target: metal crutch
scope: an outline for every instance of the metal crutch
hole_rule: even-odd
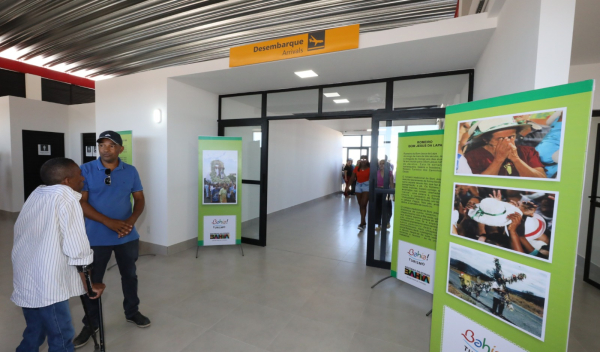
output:
[[[104,329],[101,296],[97,300],[99,307],[99,344],[96,338],[96,333],[92,331],[92,336],[94,343],[94,351],[106,352],[104,338]],[[92,282],[89,273],[93,266],[89,265],[87,266],[77,266],[78,271],[83,273],[85,278],[88,294],[91,297],[95,297],[96,293],[92,289]],[[83,296],[84,295],[80,296],[85,313],[88,320],[88,325],[93,328],[90,315],[88,314],[88,310]]]

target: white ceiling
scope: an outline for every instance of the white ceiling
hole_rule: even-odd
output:
[[[575,65],[596,63],[600,63],[600,9],[600,0],[576,0],[575,20],[573,38],[573,43],[571,57],[571,64]]]
[[[494,31],[494,27],[483,25],[478,30],[451,33],[445,36],[436,36],[403,41],[402,42],[339,52],[226,69],[181,76],[174,78],[184,83],[218,94],[230,94],[340,83],[411,75],[473,68],[478,60]],[[304,79],[297,77],[293,72],[313,69],[320,76]],[[439,59],[439,52],[444,52],[444,60]],[[387,34],[380,32],[376,34],[384,38]],[[454,20],[438,21],[436,24],[447,25],[442,22]],[[409,26],[403,30],[410,30]]]

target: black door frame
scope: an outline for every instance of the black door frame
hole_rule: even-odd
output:
[[[594,233],[595,210],[600,207],[598,192],[598,181],[600,174],[599,170],[600,164],[600,122],[597,127],[597,131],[595,154],[594,159],[592,185],[591,195],[589,196],[590,202],[590,208],[588,224],[588,232],[584,262],[584,274],[583,278],[585,282],[599,289],[600,289],[600,283],[593,280],[589,277],[591,264],[591,258]],[[600,116],[600,110],[594,110],[591,115],[595,117]]]
[[[422,107],[394,109],[393,102],[394,82],[407,80],[468,74],[469,87],[468,92],[468,101],[473,101],[474,69],[459,70],[379,79],[331,84],[325,85],[307,86],[285,89],[249,92],[223,95],[219,95],[218,116],[218,136],[224,136],[225,127],[260,126],[262,130],[261,167],[261,180],[244,183],[260,184],[260,205],[259,236],[258,240],[242,237],[242,242],[255,245],[266,246],[267,236],[267,194],[269,122],[273,120],[290,120],[299,119],[316,120],[362,118],[373,117],[376,111],[372,110],[343,111],[335,112],[323,112],[323,92],[324,88],[380,83],[386,83],[385,110],[376,110],[394,113],[402,112],[404,116],[418,116],[425,111],[429,111],[432,107]],[[267,116],[267,96],[271,93],[276,93],[297,91],[315,88],[318,92],[318,109],[316,113],[303,113],[279,116]],[[222,100],[226,98],[247,95],[261,95],[261,116],[256,118],[228,119],[222,119]],[[371,155],[377,155],[373,145],[377,144],[378,139],[372,139]],[[378,266],[371,263],[367,259],[367,265]],[[373,128],[372,134],[378,130]]]
[[[429,108],[427,109],[405,110],[391,111],[379,110],[374,113],[372,117],[372,138],[371,155],[376,157],[371,157],[371,163],[369,189],[368,220],[367,223],[367,266],[389,269],[391,268],[391,263],[384,260],[376,260],[374,251],[375,249],[375,218],[377,174],[377,162],[379,134],[379,129],[381,121],[388,121],[405,120],[403,121],[430,119],[439,119],[445,117],[445,108]],[[385,224],[380,224],[383,226],[382,230],[382,235],[380,235],[381,247],[383,250],[388,245],[387,240],[387,236],[385,236]],[[395,169],[398,170],[398,164]],[[399,226],[399,224],[394,225]]]
[[[230,127],[239,127],[260,126],[261,130],[261,157],[260,180],[247,180],[240,178],[242,184],[252,184],[260,186],[260,195],[259,199],[260,203],[259,216],[259,239],[255,239],[242,237],[242,243],[266,247],[267,210],[268,182],[268,165],[269,125],[268,120],[261,118],[250,118],[252,119],[228,120],[223,120],[219,121],[218,132],[218,136],[225,136],[225,128]]]

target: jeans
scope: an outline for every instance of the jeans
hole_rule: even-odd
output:
[[[93,246],[91,247],[94,252],[94,257],[93,268],[91,274],[91,279],[93,283],[101,283],[113,251],[114,251],[117,264],[121,277],[122,289],[124,297],[123,306],[126,318],[130,318],[137,312],[140,301],[137,294],[138,284],[135,264],[138,258],[139,252],[139,239],[122,244],[113,246]],[[90,300],[85,294],[84,299],[94,328],[97,328],[99,324],[99,308],[97,300]],[[83,317],[83,321],[84,325],[89,326],[87,317]]]
[[[75,333],[71,320],[71,316],[69,308],[68,299],[42,308],[22,308],[27,325],[23,335],[23,340],[16,350],[18,352],[39,352],[39,347],[43,344],[47,335],[48,340],[49,352],[70,352],[74,351],[73,340]]]

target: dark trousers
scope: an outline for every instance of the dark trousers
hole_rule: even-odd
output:
[[[494,314],[501,315],[503,314],[504,307],[504,303],[501,299],[493,297],[493,306],[492,310]]]
[[[376,194],[376,198],[375,203],[376,201],[375,218],[375,223],[379,225],[384,225],[382,223],[389,224],[391,218],[392,212],[392,203],[390,199],[389,200],[390,195],[384,194]]]
[[[72,343],[75,333],[72,323],[68,300],[66,300],[41,308],[22,308],[27,325],[23,335],[23,340],[17,348],[16,352],[37,352],[47,337],[48,339],[48,352],[70,352],[74,351],[74,347]]]
[[[124,297],[123,306],[126,318],[130,318],[137,312],[140,301],[137,294],[138,282],[136,272],[136,263],[139,253],[139,240],[135,240],[120,245],[110,246],[93,246],[91,247],[94,252],[94,261],[91,276],[92,283],[102,283],[106,268],[114,250],[117,265],[121,276],[122,289]],[[98,304],[98,300],[91,300],[85,295],[84,300],[86,305],[94,328],[98,327],[99,323]],[[82,319],[85,326],[89,325],[86,316]]]

